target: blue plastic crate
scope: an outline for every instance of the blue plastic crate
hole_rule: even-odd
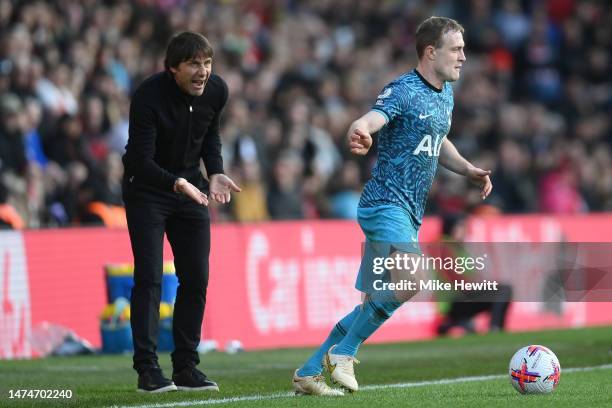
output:
[[[122,297],[127,299],[131,299],[131,291],[134,284],[133,275],[133,264],[110,264],[105,266],[105,271],[107,294],[107,303],[114,303],[116,299]],[[165,262],[163,266],[163,270],[161,296],[161,301],[168,303],[173,304],[175,300],[178,284],[178,280],[176,276],[173,262]]]
[[[129,353],[133,352],[132,332],[129,321],[128,322],[117,324],[107,324],[103,323],[101,326],[102,348],[103,353],[117,354],[124,353]]]

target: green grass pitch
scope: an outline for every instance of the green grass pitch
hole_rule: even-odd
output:
[[[421,342],[363,346],[358,356],[362,363],[356,367],[357,378],[362,388],[359,392],[338,398],[296,397],[291,394],[291,379],[293,371],[310,353],[312,349],[290,349],[233,354],[215,353],[204,354],[200,367],[212,378],[219,382],[221,392],[177,392],[145,395],[135,392],[136,376],[131,368],[131,356],[98,356],[51,358],[28,361],[0,361],[0,407],[43,407],[54,406],[77,407],[195,407],[199,406],[274,407],[439,407],[582,407],[612,407],[612,326],[586,329],[544,331],[526,333],[481,335]],[[509,359],[518,348],[530,344],[543,344],[552,349],[560,359],[562,374],[558,389],[551,395],[522,396],[513,389],[507,376]],[[72,399],[10,399],[9,391],[19,389],[72,390]],[[171,374],[168,355],[161,355],[160,361],[167,375]]]

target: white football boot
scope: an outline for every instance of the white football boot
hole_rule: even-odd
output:
[[[325,383],[325,379],[323,375],[307,376],[302,377],[298,376],[298,370],[296,370],[293,379],[293,388],[296,395],[305,395],[328,396],[343,396],[344,394],[341,390],[332,388]]]
[[[358,384],[354,372],[354,364],[359,364],[358,360],[352,356],[333,354],[333,350],[337,345],[333,345],[327,352],[323,360],[324,365],[330,374],[332,381],[339,384],[350,392],[354,392],[358,390]]]

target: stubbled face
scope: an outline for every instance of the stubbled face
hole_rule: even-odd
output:
[[[212,68],[212,58],[201,56],[182,62],[176,67],[171,67],[170,70],[174,76],[175,80],[182,91],[191,96],[198,96],[202,95],[207,81],[210,77]]]
[[[442,44],[440,48],[435,49],[434,69],[439,79],[443,81],[455,81],[459,79],[461,68],[466,59],[464,52],[464,43],[462,33],[458,31],[449,31],[442,36]]]

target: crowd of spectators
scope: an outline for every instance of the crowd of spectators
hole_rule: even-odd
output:
[[[350,157],[344,136],[351,121],[369,110],[383,86],[393,78],[415,67],[414,34],[417,24],[431,14],[453,17],[465,26],[467,64],[455,89],[455,107],[450,137],[464,155],[482,167],[493,169],[494,190],[489,204],[507,213],[543,212],[565,214],[612,210],[612,81],[610,76],[612,47],[612,7],[605,1],[545,0],[471,0],[466,2],[403,0],[216,0],[198,1],[176,0],[60,0],[32,1],[0,0],[0,203],[15,209],[26,227],[66,226],[101,221],[91,214],[93,202],[121,206],[121,158],[127,139],[130,94],[145,77],[163,69],[164,49],[172,33],[191,29],[207,36],[215,48],[213,69],[227,81],[231,96],[221,124],[225,167],[243,188],[229,206],[212,208],[215,221],[256,221],[276,219],[354,218],[360,192],[376,158],[375,149],[364,158]],[[442,169],[431,190],[428,213],[471,210],[479,201],[478,192],[459,177]]]

